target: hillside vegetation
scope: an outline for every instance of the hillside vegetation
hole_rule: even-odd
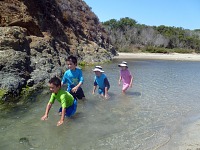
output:
[[[200,51],[200,29],[194,30],[192,30],[184,29],[180,27],[171,27],[162,25],[160,26],[149,26],[141,24],[138,24],[136,20],[126,17],[124,18],[119,19],[121,20],[112,19],[102,23],[110,35],[111,43],[115,46],[118,51],[123,52],[136,52],[140,51],[145,52],[170,53],[170,52],[187,53],[193,53],[191,52],[199,53]]]

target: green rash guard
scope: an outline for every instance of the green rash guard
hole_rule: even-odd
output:
[[[62,108],[67,108],[73,105],[74,99],[72,95],[68,92],[61,89],[60,89],[57,94],[53,93],[52,93],[50,98],[49,103],[53,104],[55,100],[55,99],[60,103],[61,103]]]

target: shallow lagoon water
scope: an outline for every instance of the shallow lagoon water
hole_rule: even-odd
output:
[[[47,121],[41,121],[40,118],[44,113],[46,105],[49,99],[50,94],[43,93],[35,97],[35,102],[31,103],[27,106],[24,106],[14,110],[10,113],[1,112],[0,125],[0,149],[5,150],[19,149],[22,150],[32,149],[41,150],[61,150],[65,149],[70,150],[119,150],[123,149],[128,150],[148,150],[159,149],[163,150],[167,149],[176,150],[179,145],[179,139],[172,136],[182,131],[182,126],[189,124],[192,118],[199,119],[199,117],[194,117],[200,115],[200,84],[199,80],[200,74],[200,62],[171,61],[145,60],[132,60],[127,60],[129,68],[134,76],[134,81],[133,88],[129,89],[126,95],[121,95],[121,86],[118,86],[119,70],[117,66],[122,60],[116,60],[112,63],[102,65],[106,75],[107,75],[111,85],[110,92],[110,100],[104,100],[97,95],[92,95],[93,81],[94,74],[91,67],[85,68],[83,72],[85,80],[83,87],[87,99],[84,101],[78,101],[78,106],[76,115],[69,119],[65,119],[65,124],[57,128],[56,124],[60,117],[57,112],[60,106],[56,101],[51,110]]]

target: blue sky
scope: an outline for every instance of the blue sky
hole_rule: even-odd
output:
[[[118,20],[121,18],[127,17],[131,18],[135,20],[140,24],[150,25],[151,26],[155,25],[156,26],[163,25],[168,26],[181,27],[185,29],[189,29],[191,30],[196,29],[200,29],[200,0],[84,0],[92,9],[92,10],[98,17],[101,22],[107,21],[111,19],[115,19]]]

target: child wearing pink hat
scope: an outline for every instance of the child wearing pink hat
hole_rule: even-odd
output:
[[[119,81],[119,86],[122,80],[123,85],[122,88],[122,93],[125,94],[125,93],[129,87],[132,87],[133,80],[133,76],[132,76],[130,71],[128,69],[127,62],[123,61],[122,63],[117,66],[120,67],[121,67]]]

